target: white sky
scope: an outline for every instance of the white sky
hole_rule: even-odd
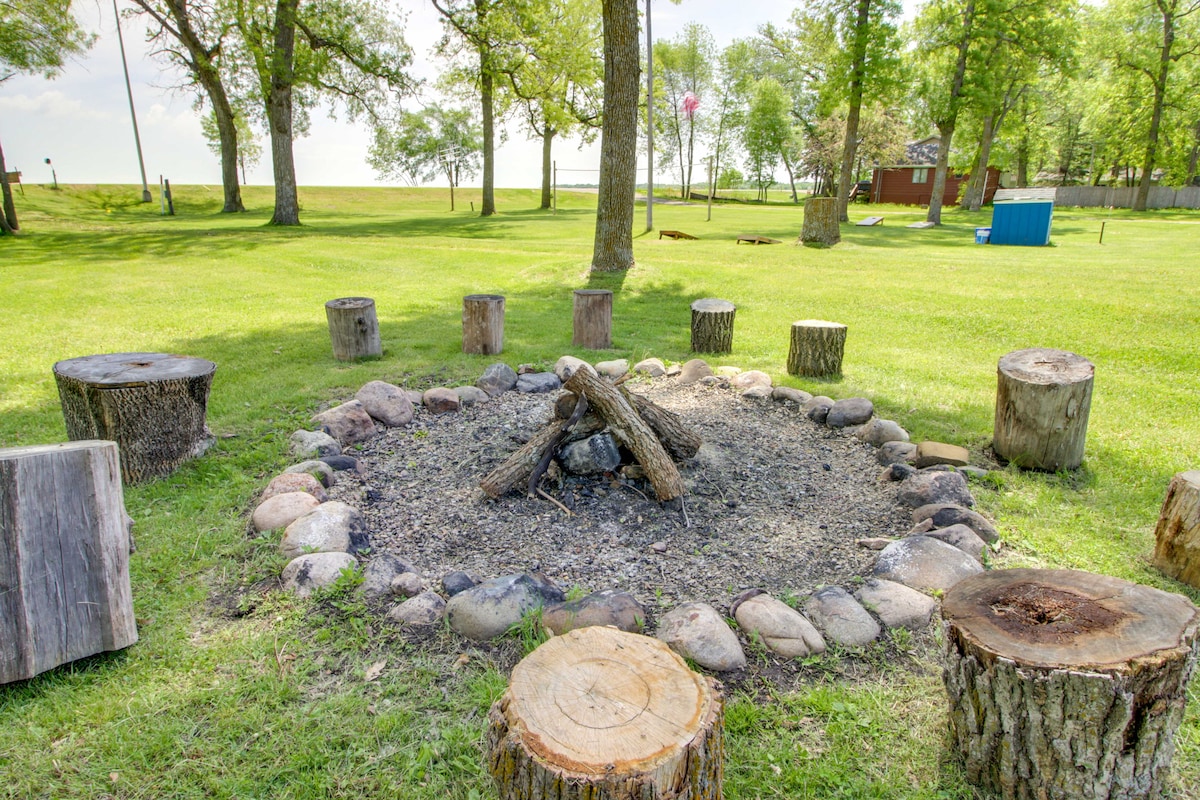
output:
[[[44,160],[51,157],[61,183],[140,183],[140,178],[111,0],[78,4],[83,25],[100,36],[90,53],[72,63],[54,80],[19,75],[0,85],[0,138],[8,168],[22,170],[25,183],[50,183],[51,173]],[[151,55],[143,30],[124,20],[123,30],[148,181],[153,186],[161,174],[176,184],[220,184],[219,162],[205,144],[191,95],[166,89],[174,80]],[[297,176],[301,185],[381,185],[365,161],[369,138],[366,127],[328,119],[322,111],[314,111],[310,135],[295,142]],[[682,0],[678,5],[660,1],[653,5],[652,31],[655,39],[671,39],[690,21],[706,24],[720,46],[754,34],[760,23],[785,23],[796,4],[782,0]],[[528,140],[514,125],[496,158],[496,186],[513,188],[540,186],[541,142]],[[427,0],[406,0],[395,4],[408,12],[406,36],[414,51],[414,72],[423,77],[435,76],[438,66],[430,51],[440,32],[439,18]],[[554,155],[561,170],[598,168],[599,144],[579,150],[577,140],[556,141]],[[269,145],[263,137],[263,162],[247,176],[249,184],[271,184]],[[563,173],[559,180],[570,183],[594,181],[596,175]]]

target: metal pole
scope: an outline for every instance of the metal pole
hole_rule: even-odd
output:
[[[647,204],[646,231],[650,233],[653,229],[653,193],[654,189],[653,168],[654,161],[653,86],[653,65],[651,19],[651,0],[646,0],[646,36],[647,58],[647,133],[648,141],[647,164]]]
[[[557,164],[555,159],[552,163],[552,184],[553,182],[552,190],[553,213],[557,214]]]
[[[147,203],[152,202],[152,195],[148,187],[135,111],[130,79],[119,19],[119,13],[116,0],[113,0],[113,7],[116,20],[116,26],[126,85],[133,129],[143,187],[142,201]]]
[[[708,166],[708,191],[707,216],[706,221],[711,221],[712,202],[714,191],[714,158],[710,155]]]

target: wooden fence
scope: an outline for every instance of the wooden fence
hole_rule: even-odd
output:
[[[1057,206],[1131,208],[1137,192],[1137,187],[1068,186],[1056,188],[1055,201]],[[1177,208],[1200,209],[1200,187],[1194,186],[1175,188],[1159,186],[1151,186],[1147,200],[1147,209]]]

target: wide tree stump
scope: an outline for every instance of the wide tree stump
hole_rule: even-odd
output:
[[[1094,366],[1088,359],[1070,352],[1041,348],[1032,348],[1008,353],[999,360],[993,448],[999,458],[1021,467],[1050,471],[1078,468],[1082,462],[1093,386]]]
[[[53,366],[69,440],[109,440],[118,443],[122,476],[128,484],[166,476],[188,460],[202,455],[215,440],[206,424],[207,401],[216,367],[212,361],[194,357],[156,353],[120,353],[80,357],[58,362]]]
[[[1171,480],[1156,529],[1156,545],[1153,562],[1168,576],[1200,589],[1200,469],[1176,474]]]
[[[801,243],[825,246],[832,246],[840,242],[840,229],[837,198],[825,197],[811,197],[805,200],[802,230],[800,238]]]
[[[608,290],[575,290],[573,304],[573,346],[589,349],[607,349],[611,347],[611,329],[613,293]]]
[[[137,641],[129,574],[130,537],[122,490],[117,445],[110,440],[0,449],[0,684],[26,679],[65,663],[97,653],[125,648]]]
[[[508,689],[490,710],[487,740],[487,767],[495,782],[501,800],[716,800],[723,798],[723,701],[720,683],[691,671],[682,659],[659,640],[606,627],[587,627],[550,639],[515,666]]]
[[[501,353],[503,349],[505,302],[504,295],[476,294],[464,296],[462,317],[463,337],[462,348],[464,353],[492,355]]]
[[[707,298],[694,301],[691,305],[691,350],[695,352],[710,353],[731,353],[736,306],[732,303],[718,299]]]
[[[1183,717],[1187,684],[1197,660],[1200,611],[1185,597],[1105,576],[1070,570],[1012,569],[985,572],[962,581],[946,592],[943,604],[944,680],[949,699],[951,734],[971,782],[1006,799],[1109,800],[1158,797],[1165,785],[1173,753],[1173,737]]]
[[[362,297],[348,297],[328,301],[325,305],[334,358],[345,361],[363,358],[378,357],[382,355],[381,340],[374,299]]]
[[[802,320],[792,323],[787,369],[790,374],[808,377],[840,377],[848,326],[839,323],[820,320]]]

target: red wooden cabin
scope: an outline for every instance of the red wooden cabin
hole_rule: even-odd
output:
[[[872,176],[870,202],[890,203],[927,206],[931,197],[934,178],[936,153],[939,140],[936,136],[906,145],[906,163],[875,167]],[[947,173],[943,205],[952,205],[958,200],[960,187],[969,179],[966,174]],[[994,167],[988,167],[983,202],[990,203],[999,184],[1000,171]]]

